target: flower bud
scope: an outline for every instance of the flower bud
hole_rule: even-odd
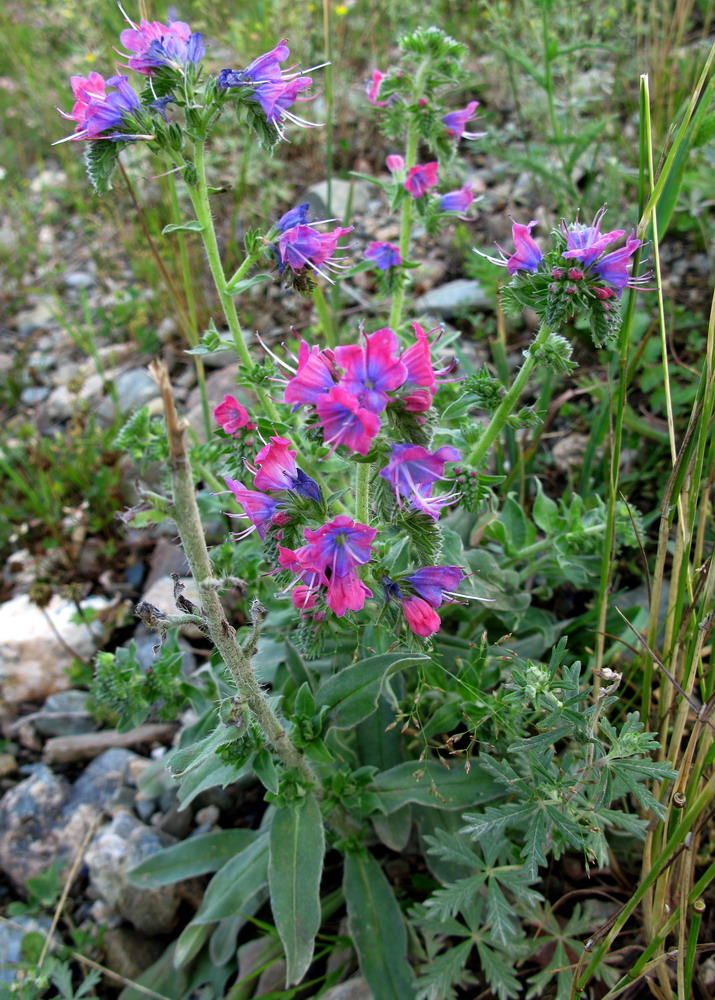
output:
[[[583,277],[583,271],[576,268],[572,268],[568,271],[568,275],[571,280],[581,280]]]

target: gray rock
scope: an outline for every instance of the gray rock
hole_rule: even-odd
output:
[[[418,312],[431,312],[443,317],[451,317],[470,309],[486,309],[493,308],[494,303],[477,281],[472,279],[458,279],[432,289],[416,300],[415,305]]]
[[[135,631],[134,640],[136,647],[136,659],[144,671],[153,666],[158,655],[153,651],[159,641],[158,633],[149,629],[143,625],[139,625]],[[196,668],[196,659],[185,640],[179,638],[178,643],[183,655],[182,670],[186,676],[190,676]]]
[[[175,573],[181,576],[189,576],[190,570],[186,556],[181,546],[166,538],[161,538],[157,543],[150,559],[149,571],[144,584],[145,590],[151,588],[157,580]]]
[[[49,696],[40,711],[32,715],[31,720],[36,731],[41,735],[47,737],[77,735],[93,731],[98,727],[87,707],[88,697],[87,692],[74,689],[70,689]]]
[[[14,324],[18,332],[22,336],[27,335],[39,329],[45,328],[54,322],[54,310],[50,308],[47,304],[41,302],[29,309],[24,310],[17,314],[14,319]]]
[[[67,810],[71,810],[81,804],[86,804],[99,808],[107,808],[117,796],[121,789],[131,781],[130,765],[139,755],[122,748],[113,748],[103,752],[92,761],[72,786]]]
[[[202,355],[202,357],[205,368],[213,370],[222,369],[237,363],[237,357],[236,352],[232,349],[217,351],[213,353]],[[230,339],[230,335],[227,331],[222,334],[226,339]]]
[[[177,885],[165,886],[154,889],[145,889],[132,885],[127,878],[127,872],[144,860],[175,841],[170,837],[142,823],[128,812],[121,812],[99,832],[90,845],[85,858],[93,890],[139,931],[152,935],[167,933],[175,926],[177,911],[182,900]]]
[[[182,840],[190,833],[193,823],[193,813],[191,808],[183,808],[179,802],[175,801],[167,812],[163,814],[154,814],[151,825],[177,839]]]
[[[66,808],[70,793],[69,784],[44,765],[36,765],[32,775],[8,791],[0,802],[0,867],[19,890],[23,891],[28,878],[43,873],[55,859],[68,861],[75,854],[96,817],[96,811],[87,805],[80,804],[68,813]]]
[[[0,779],[8,777],[16,773],[18,766],[16,758],[11,753],[0,753]]]
[[[16,972],[11,968],[5,968],[20,961],[22,942],[25,934],[36,932],[45,936],[51,927],[51,920],[46,917],[37,919],[26,915],[20,915],[12,918],[12,923],[0,922],[0,982],[13,983],[16,978]]]
[[[138,816],[144,823],[148,822],[156,811],[157,807],[157,801],[153,798],[145,798],[135,797],[134,808]]]
[[[29,386],[22,390],[20,397],[22,403],[29,406],[38,404],[44,400],[49,395],[50,391],[49,387],[45,386]]]
[[[134,929],[124,926],[120,926],[107,931],[101,940],[104,951],[104,964],[113,971],[126,979],[134,981],[151,965],[160,958],[165,946],[161,941],[150,938]]]
[[[25,595],[20,595],[0,606],[0,684],[3,700],[11,705],[30,700],[43,700],[51,694],[70,686],[66,671],[75,655],[87,661],[95,654],[97,646],[96,637],[101,636],[105,626],[98,617],[90,626],[75,624],[72,620],[78,611],[74,603],[55,596],[42,611]],[[100,611],[110,603],[104,598],[98,596],[86,599],[81,606]]]
[[[313,216],[318,219],[323,219],[329,216],[344,222],[350,205],[350,215],[362,213],[366,208],[374,188],[366,181],[359,179],[348,181],[337,178],[333,178],[331,186],[331,196],[330,213],[328,209],[328,200],[327,181],[322,181],[310,186],[298,200],[298,204],[306,200],[310,202]]]
[[[322,995],[321,1000],[374,1000],[373,995],[365,979],[361,976],[358,976],[332,987]]]
[[[77,270],[79,271],[67,272],[64,276],[63,281],[65,286],[70,289],[86,289],[94,285],[96,281],[95,276],[87,271]]]
[[[158,398],[159,394],[157,385],[144,367],[122,372],[115,380],[115,389],[121,413],[126,414]],[[106,397],[97,410],[98,419],[110,424],[115,416],[116,408],[112,397]]]

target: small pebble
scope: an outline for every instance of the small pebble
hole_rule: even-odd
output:
[[[2,753],[0,756],[0,778],[9,777],[17,772],[18,766],[16,759],[10,753]]]
[[[195,817],[195,821],[197,825],[212,827],[217,824],[220,817],[220,811],[216,805],[209,805],[197,811]]]

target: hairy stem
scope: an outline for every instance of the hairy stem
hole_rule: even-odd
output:
[[[288,768],[297,770],[304,779],[312,784],[316,781],[314,770],[304,756],[294,745],[264,696],[254,674],[250,661],[236,640],[235,630],[227,620],[217,592],[212,566],[206,544],[196,499],[191,467],[184,443],[185,423],[178,421],[167,369],[161,362],[154,362],[149,370],[160,387],[165,413],[170,452],[173,498],[173,514],[192,574],[199,588],[208,633],[230,672],[240,694],[259,723],[273,750]]]
[[[369,524],[370,494],[370,483],[372,467],[369,463],[356,463],[356,493],[355,500],[356,518],[357,522],[364,524]]]
[[[488,451],[506,424],[509,417],[517,405],[536,363],[536,357],[538,352],[548,340],[551,330],[546,324],[542,322],[536,337],[526,353],[525,361],[494,415],[467,458],[467,462],[473,466],[479,466],[484,460]]]

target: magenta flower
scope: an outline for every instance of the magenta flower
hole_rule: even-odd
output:
[[[352,227],[338,227],[333,231],[321,234],[311,225],[298,224],[283,232],[277,242],[281,263],[278,270],[282,274],[286,265],[295,273],[299,272],[307,266],[322,276],[331,281],[321,268],[338,272],[342,267],[346,266],[333,257],[339,240],[346,234],[352,231]]]
[[[531,229],[538,224],[536,220],[532,220],[529,224],[512,223],[512,232],[515,248],[514,253],[509,257],[500,245],[496,244],[501,256],[495,257],[480,253],[480,255],[494,264],[507,267],[509,274],[513,275],[519,271],[537,272],[544,255],[530,235]]]
[[[261,449],[255,459],[256,469],[246,462],[246,467],[255,475],[254,484],[259,490],[274,491],[287,490],[321,503],[320,489],[317,483],[296,466],[296,451],[290,447],[290,441],[279,437],[271,437],[270,442]]]
[[[278,550],[278,562],[280,567],[292,573],[296,579],[311,589],[327,584],[327,579],[318,567],[311,562],[309,552],[303,552],[303,559],[297,554],[303,550],[295,551],[279,545]]]
[[[436,392],[436,376],[432,365],[430,344],[427,334],[419,323],[413,322],[416,341],[402,353],[401,360],[407,370],[405,385],[409,387],[422,387],[428,391],[429,400],[426,407],[418,404],[416,410],[428,409],[431,402],[431,398]],[[412,409],[407,404],[413,393],[405,397],[406,409]]]
[[[451,446],[443,446],[433,453],[428,452],[423,446],[410,444],[393,445],[389,463],[384,469],[380,470],[379,475],[390,482],[397,496],[410,497],[415,495],[420,496],[419,492],[420,488],[428,486],[444,477],[444,467],[447,462],[459,461],[459,452]]]
[[[76,100],[71,113],[59,112],[65,119],[74,121],[76,125],[74,133],[57,142],[102,139],[114,141],[122,141],[153,138],[153,136],[132,134],[126,131],[117,133],[116,129],[129,128],[124,118],[133,114],[140,106],[139,97],[128,82],[126,76],[113,76],[105,81],[101,75],[93,72],[86,79],[80,76],[73,76],[70,82]],[[108,93],[107,87],[116,88]]]
[[[283,403],[296,405],[315,404],[318,398],[326,393],[336,384],[337,372],[332,351],[319,349],[316,344],[311,347],[301,338],[299,347],[298,368],[296,375],[287,382],[283,399]]]
[[[447,193],[440,198],[439,206],[442,211],[461,213],[465,211],[474,200],[474,196],[471,185],[468,184],[457,190]]]
[[[475,116],[474,113],[479,104],[479,101],[472,101],[463,109],[450,112],[439,120],[444,123],[449,134],[456,139],[464,138],[469,139],[475,139],[481,137],[487,133],[469,132],[465,131],[465,125],[470,121],[474,120]]]
[[[398,583],[383,575],[382,583],[386,599],[398,603],[401,607],[408,625],[414,633],[423,637],[427,637],[438,631],[441,626],[441,620],[428,603],[421,598],[413,595],[405,596]]]
[[[649,279],[651,275],[644,275],[640,277],[633,277],[629,275],[628,266],[631,257],[641,245],[641,241],[635,237],[635,232],[633,231],[627,239],[625,246],[604,256],[593,265],[593,271],[614,290],[616,297],[620,298],[625,287],[636,287]]]
[[[438,521],[443,508],[456,502],[462,495],[459,491],[454,491],[436,496],[432,496],[432,483],[417,486],[411,495],[410,508],[419,510]]]
[[[396,245],[386,242],[372,241],[368,246],[364,254],[367,259],[373,261],[379,270],[387,271],[391,268],[396,267],[402,264],[402,258],[399,249]]]
[[[441,626],[441,621],[439,616],[425,600],[415,596],[408,596],[401,601],[403,612],[408,625],[414,634],[426,638],[440,630]]]
[[[389,401],[388,392],[398,388],[406,381],[407,369],[398,356],[399,342],[395,333],[390,328],[381,328],[365,338],[365,345],[338,346],[334,351],[337,364],[346,371],[340,382],[340,386],[356,397],[358,401],[373,413],[381,413]]]
[[[324,443],[331,446],[333,450],[340,445],[346,446],[350,451],[365,455],[369,452],[373,439],[379,431],[381,424],[380,416],[360,405],[356,397],[342,386],[338,385],[330,389],[328,393],[318,396],[315,404],[323,429]]]
[[[374,106],[382,108],[388,106],[397,99],[397,95],[391,95],[387,100],[379,100],[379,95],[381,84],[387,74],[377,69],[373,71],[371,80],[366,86],[366,91],[369,102]]]
[[[357,567],[370,562],[372,549],[371,544],[377,534],[377,530],[358,522],[345,515],[338,515],[331,521],[314,530],[305,527],[303,533],[307,544],[295,552],[302,566],[307,564],[316,568],[328,580],[352,573]]]
[[[226,483],[236,500],[244,509],[245,515],[251,523],[249,528],[233,537],[240,538],[244,537],[256,530],[260,538],[264,539],[267,526],[271,523],[277,523],[281,516],[278,512],[280,507],[280,501],[259,492],[247,489],[240,481],[224,477]],[[231,517],[237,517],[241,515],[230,514]]]
[[[343,576],[337,576],[331,579],[328,585],[326,595],[326,603],[337,617],[342,617],[347,610],[358,611],[362,609],[366,598],[373,597],[372,592],[359,578],[355,573],[349,573]]]
[[[272,50],[255,59],[246,69],[238,71],[227,69],[221,70],[217,79],[217,86],[222,89],[245,87],[252,90],[250,98],[259,104],[268,121],[274,125],[281,138],[285,139],[280,122],[289,121],[304,127],[314,127],[316,123],[306,121],[298,117],[287,109],[297,100],[308,100],[310,97],[299,97],[300,93],[312,84],[311,76],[300,76],[300,71],[293,69],[281,70],[280,64],[288,58],[290,51],[284,39]]]
[[[188,24],[179,21],[171,22],[167,25],[156,21],[150,22],[142,20],[138,25],[125,16],[131,27],[122,31],[120,35],[121,44],[133,54],[119,53],[129,60],[127,67],[149,77],[155,69],[165,66],[181,71],[188,63],[199,63],[203,58],[205,51],[202,34],[192,33]]]
[[[422,165],[417,165],[411,168],[408,172],[407,178],[404,183],[404,187],[414,199],[418,199],[424,196],[428,189],[437,185],[438,181],[438,163],[435,161]]]
[[[242,427],[248,430],[255,429],[256,424],[250,421],[249,414],[236,398],[230,395],[225,395],[222,401],[214,410],[214,417],[226,434],[235,436]]]
[[[393,174],[401,173],[404,170],[405,164],[404,158],[398,154],[391,154],[386,157],[386,164],[389,171]]]
[[[423,567],[404,579],[421,599],[426,601],[431,607],[436,608],[440,607],[442,603],[453,603],[451,593],[457,585],[461,582],[465,575],[462,569],[456,566],[436,566],[432,567]]]
[[[600,224],[606,209],[604,205],[597,213],[591,226],[582,225],[578,221],[569,225],[562,220],[560,228],[567,241],[567,248],[562,257],[568,259],[579,259],[584,267],[588,267],[604,251],[607,246],[621,238],[626,232],[622,230],[612,231],[604,234],[600,233]]]

